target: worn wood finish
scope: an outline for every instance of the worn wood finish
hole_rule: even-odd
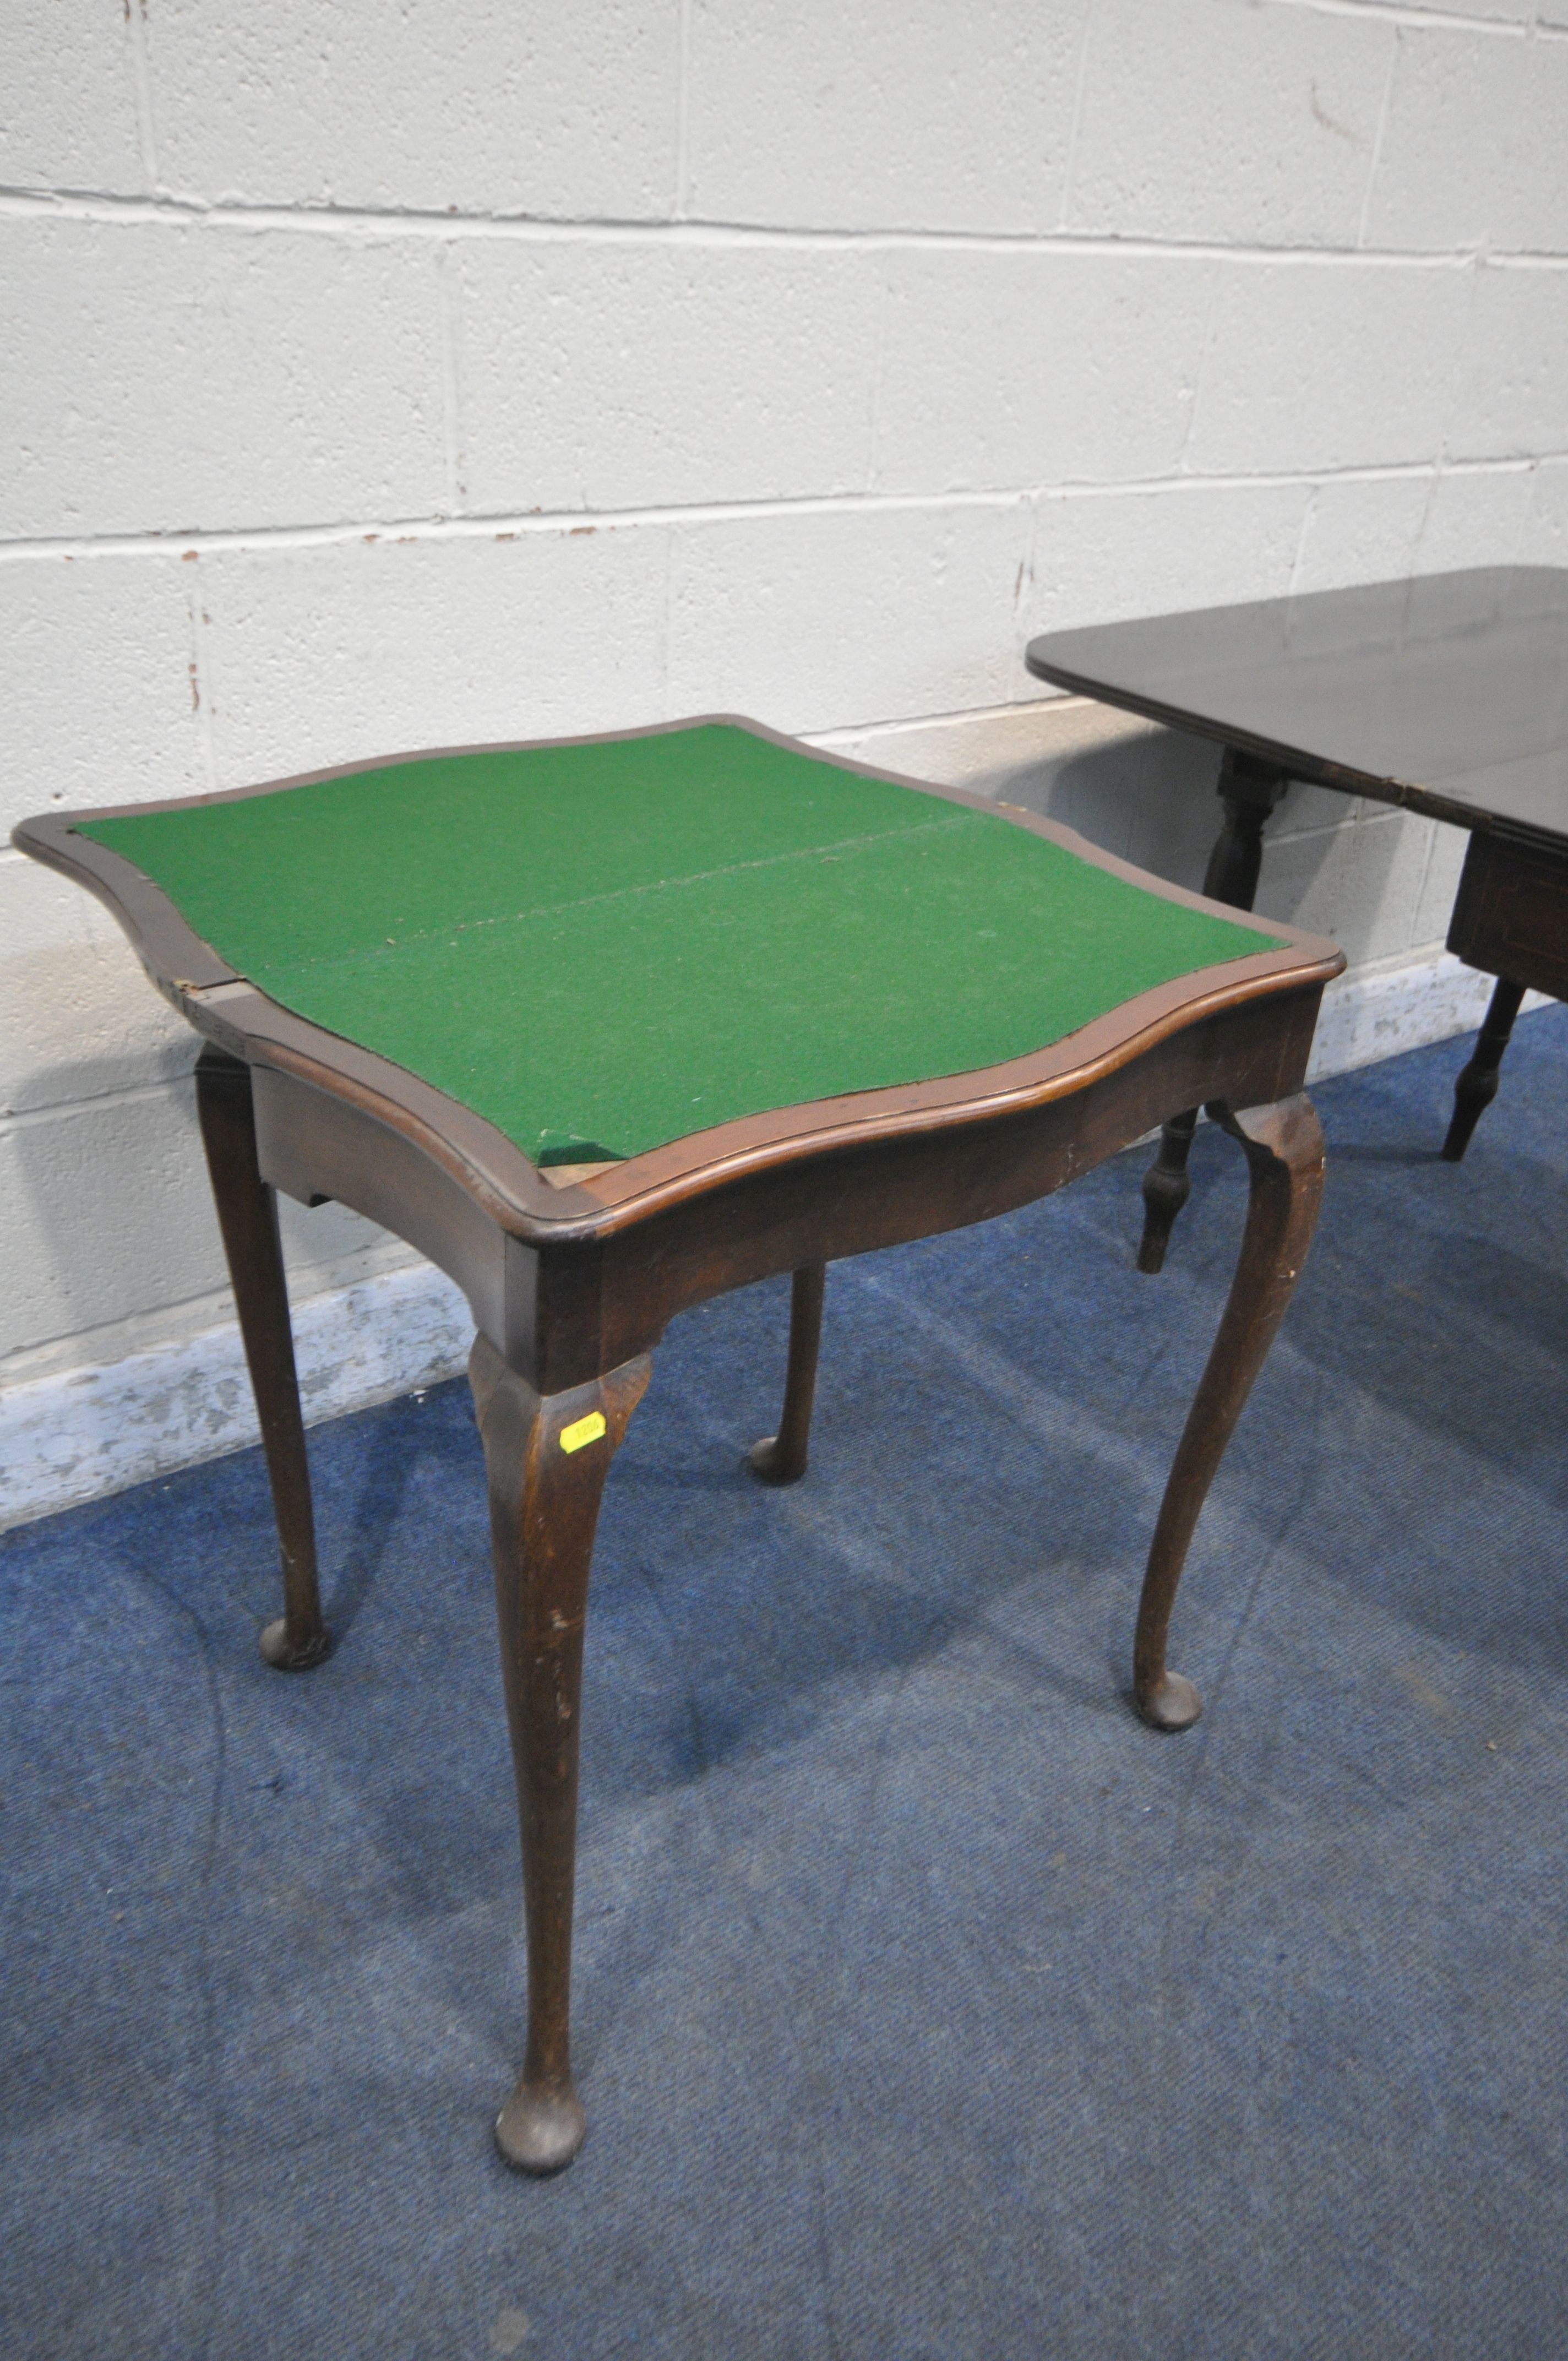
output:
[[[751,1446],[748,1455],[752,1471],[765,1483],[783,1484],[798,1480],[806,1472],[811,1420],[824,1306],[826,1266],[819,1261],[799,1268],[794,1273],[784,1400],[776,1433],[761,1439]]]
[[[542,1399],[480,1334],[471,1355],[470,1378],[487,1465],[499,1639],[519,1802],[529,1964],[529,2021],[525,2061],[517,2085],[496,2122],[497,2143],[507,2162],[530,2174],[552,2173],[572,2161],[585,2136],[586,2117],[573,2081],[570,2060],[569,2001],[584,1632],[592,1547],[606,1475],[652,1372],[645,1356],[566,1392]]]
[[[1147,992],[1046,1049],[992,1069],[751,1115],[617,1163],[543,1178],[500,1132],[412,1075],[282,1009],[222,964],[142,874],[52,815],[16,832],[19,847],[78,879],[116,912],[159,987],[212,1044],[202,1059],[203,1119],[265,1428],[289,1575],[288,1660],[302,1661],[321,1630],[308,1545],[308,1493],[271,1191],[345,1202],[417,1245],[465,1289],[479,1334],[470,1366],[488,1469],[501,1643],[519,1794],[530,1960],[530,2025],[523,2074],[497,2126],[502,2155],[525,2171],[550,2171],[571,2160],[584,2130],[569,2059],[569,1978],[583,1620],[595,1526],[606,1472],[648,1375],[648,1356],[673,1316],[720,1292],[784,1270],[795,1275],[784,1411],[758,1472],[782,1481],[805,1467],[826,1262],[984,1220],[1048,1194],[1180,1111],[1211,1102],[1266,1110],[1240,1119],[1247,1140],[1303,1136],[1310,1111],[1268,1116],[1267,1107],[1301,1091],[1322,985],[1344,962],[1334,947],[1284,926],[1257,928],[1285,942]],[[1277,1264],[1308,1223],[1300,1195],[1273,1262],[1257,1176],[1238,1283],[1179,1462],[1148,1580],[1161,1634],[1201,1498],[1283,1303]],[[1031,815],[1007,817],[1154,892],[1197,903]],[[1157,1667],[1139,1694],[1161,1726],[1176,1726],[1179,1696]]]
[[[265,1626],[258,1643],[267,1661],[280,1670],[307,1670],[327,1655],[331,1642],[321,1611],[310,1478],[275,1199],[259,1172],[249,1067],[209,1045],[199,1055],[195,1073],[198,1115],[248,1368],[257,1404],[280,1543],[284,1589],[285,1615]]]
[[[1152,1726],[1169,1732],[1184,1730],[1198,1719],[1202,1706],[1193,1683],[1166,1667],[1167,1633],[1177,1588],[1196,1523],[1218,1465],[1287,1308],[1313,1232],[1323,1182],[1324,1153],[1321,1126],[1309,1101],[1299,1095],[1278,1105],[1234,1112],[1220,1104],[1209,1109],[1246,1154],[1251,1183],[1248,1214],[1238,1265],[1218,1334],[1180,1440],[1156,1528],[1141,1595],[1135,1646],[1135,1694],[1138,1710]]]

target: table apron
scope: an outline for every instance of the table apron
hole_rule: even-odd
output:
[[[333,1199],[387,1228],[425,1255],[456,1282],[467,1299],[477,1324],[504,1349],[507,1235],[449,1170],[389,1122],[317,1085],[277,1069],[257,1063],[251,1070],[258,1158],[262,1177],[272,1186],[306,1205]]]
[[[1321,990],[1317,984],[1301,993],[1251,1002],[1201,1020],[1084,1087],[1040,1106],[931,1134],[886,1138],[753,1175],[609,1237],[605,1247],[604,1354],[607,1367],[651,1347],[667,1320],[690,1304],[773,1273],[901,1244],[994,1217],[1052,1192],[1137,1140],[1174,1111],[1220,1098],[1239,1108],[1290,1097],[1302,1088]]]
[[[1561,999],[1568,998],[1568,846],[1560,852],[1538,841],[1518,838],[1502,829],[1487,829],[1472,836],[1449,928],[1448,948],[1470,966]]]
[[[477,1323],[513,1368],[545,1395],[584,1383],[652,1348],[678,1312],[754,1279],[972,1224],[1030,1202],[1088,1171],[1178,1110],[1220,1098],[1237,1107],[1270,1104],[1301,1089],[1322,986],[1265,995],[1207,1015],[1073,1091],[1024,1110],[838,1147],[719,1181],[666,1209],[557,1244],[511,1235],[448,1169],[389,1123],[306,1080],[262,1065],[252,1068],[260,1168],[267,1181],[302,1202],[334,1199],[392,1231],[437,1263],[464,1290]]]

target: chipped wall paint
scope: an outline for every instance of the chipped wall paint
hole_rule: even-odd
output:
[[[62,1371],[0,1393],[0,1529],[254,1444],[259,1433],[237,1328],[232,1323],[101,1367]],[[296,1302],[293,1322],[302,1407],[310,1425],[461,1373],[472,1338],[472,1324],[461,1292],[432,1265],[422,1262]]]

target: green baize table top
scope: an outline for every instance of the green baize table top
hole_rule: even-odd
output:
[[[622,1159],[734,1118],[861,1091],[969,1073],[1049,1046],[1135,995],[1198,970],[1280,947],[1277,939],[1164,898],[995,815],[852,770],[726,722],[639,736],[419,758],[273,793],[82,824],[81,831],[142,869],[225,963],[285,1008],[400,1065],[489,1120],[539,1166]]]

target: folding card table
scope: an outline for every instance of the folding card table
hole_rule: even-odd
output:
[[[1443,1157],[1457,1162],[1497,1088],[1499,1067],[1526,989],[1568,998],[1568,569],[1513,567],[1468,570],[1052,633],[1029,643],[1028,668],[1051,683],[1221,741],[1220,792],[1225,818],[1203,882],[1207,895],[1250,910],[1259,877],[1264,825],[1293,780],[1403,807],[1469,830],[1470,842],[1449,929],[1448,947],[1471,966],[1497,978],[1475,1052],[1459,1076]],[[1145,1185],[1146,1215],[1139,1267],[1157,1272],[1189,1187],[1186,1164],[1197,1115],[1191,1108],[1170,1120]]]
[[[1146,1571],[1134,1653],[1136,1706],[1157,1729],[1186,1728],[1200,1711],[1196,1689],[1165,1664],[1165,1636],[1183,1559],[1212,1475],[1283,1312],[1312,1231],[1323,1169],[1320,1129],[1301,1089],[1321,987],[1343,962],[1332,945],[1212,906],[1135,871],[1047,821],[829,758],[745,721],[718,719],[596,739],[407,755],[225,795],[42,818],[16,829],[16,845],[88,886],[119,917],[156,984],[205,1038],[195,1070],[198,1110],[257,1401],[281,1543],[285,1614],[261,1635],[269,1663],[300,1670],[325,1655],[306,1459],[273,1194],[351,1205],[428,1253],[466,1291],[478,1332],[469,1368],[488,1468],[500,1637],[521,1815],[529,1972],[527,2060],[496,2129],[507,2160],[535,2173],[568,2163],[585,2132],[567,2045],[583,1639],[589,1564],[602,1488],[668,1321],[685,1307],[775,1272],[795,1275],[788,1369],[780,1429],[751,1455],[758,1476],[782,1482],[804,1470],[826,1261],[974,1223],[1043,1196],[1190,1104],[1206,1103],[1245,1153],[1251,1196],[1238,1267],[1220,1330],[1179,1446]]]

